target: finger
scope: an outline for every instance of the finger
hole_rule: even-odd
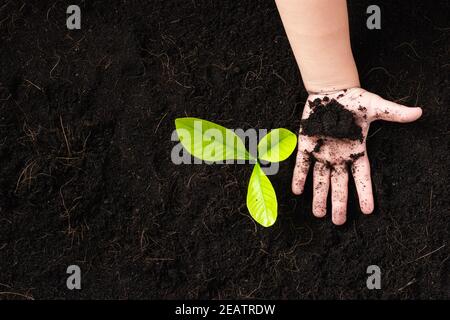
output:
[[[370,170],[370,166],[368,157],[366,155],[354,161],[352,165],[352,173],[357,191],[361,210],[365,214],[369,214],[373,212],[374,208],[374,203],[371,178]]]
[[[314,167],[313,180],[313,185],[314,189],[313,196],[313,206],[312,211],[315,217],[324,217],[326,214],[327,199],[330,181],[330,170],[328,166],[320,162],[316,162]]]
[[[297,195],[300,195],[303,191],[310,164],[310,158],[309,154],[300,148],[300,144],[299,147],[296,160],[296,164],[294,170],[292,182],[292,192]]]
[[[337,225],[341,225],[345,223],[346,219],[347,202],[348,192],[348,171],[346,165],[338,165],[333,167],[331,171],[331,183],[332,205],[332,219],[333,223]]]
[[[419,107],[407,107],[384,99],[378,96],[375,96],[371,104],[373,107],[374,113],[371,120],[382,120],[394,122],[405,123],[412,122],[416,120],[421,117],[422,113],[422,109]]]

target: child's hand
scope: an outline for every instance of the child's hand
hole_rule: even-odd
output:
[[[311,161],[315,160],[313,178],[313,201],[312,212],[317,217],[322,217],[326,215],[327,196],[331,180],[332,220],[335,225],[345,224],[346,218],[348,190],[348,169],[352,172],[358,194],[360,206],[363,213],[370,214],[374,208],[369,160],[366,149],[366,139],[370,124],[373,120],[381,120],[405,123],[417,120],[422,114],[421,107],[409,108],[383,99],[379,96],[359,88],[354,88],[328,94],[310,95],[304,108],[298,143],[298,153],[292,181],[292,192],[298,195],[302,193]]]

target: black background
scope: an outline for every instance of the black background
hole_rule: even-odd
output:
[[[342,227],[333,226],[329,217],[319,220],[311,216],[311,180],[304,196],[294,197],[289,190],[294,157],[283,163],[278,175],[271,177],[278,195],[279,215],[276,225],[266,230],[253,223],[244,204],[251,165],[173,165],[169,154],[175,143],[170,141],[176,117],[197,116],[233,128],[288,128],[295,132],[307,96],[273,1],[73,1],[2,1],[0,8],[0,298],[70,299],[267,298],[272,299],[449,298],[449,194],[448,190],[449,90],[449,1],[349,1],[352,43],[363,87],[386,98],[424,108],[424,116],[416,123],[405,125],[377,123],[372,126],[368,141],[376,203],[375,213],[369,217],[360,214],[353,185],[350,191],[348,222]],[[82,291],[69,291],[66,287],[66,268],[75,263],[82,269]],[[67,4],[79,4],[82,15],[81,31],[70,31],[66,29]],[[366,7],[378,3],[382,12],[382,30],[366,29]],[[373,263],[382,269],[382,290],[366,289],[366,268]]]

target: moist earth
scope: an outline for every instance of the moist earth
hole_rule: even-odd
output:
[[[354,113],[344,108],[344,106],[334,99],[329,100],[328,96],[323,98],[324,99],[317,98],[313,101],[308,101],[312,111],[308,118],[301,120],[301,133],[310,136],[331,137],[341,139],[358,140],[363,141],[362,128],[356,123]]]
[[[412,106],[423,106],[424,116],[412,124],[396,124],[379,121],[373,123],[367,137],[376,211],[368,217],[360,212],[355,188],[350,177],[348,222],[339,228],[333,225],[329,214],[321,220],[311,215],[312,179],[309,175],[303,196],[294,196],[290,188],[295,155],[280,164],[279,173],[270,177],[278,196],[279,218],[272,228],[256,226],[245,206],[248,179],[253,169],[250,165],[173,164],[170,153],[177,142],[171,140],[175,118],[190,116],[206,119],[234,129],[270,129],[284,127],[297,132],[307,96],[298,69],[273,1],[187,1],[165,0],[139,1],[4,1],[0,8],[0,299],[107,299],[439,299],[450,298],[449,219],[450,206],[449,179],[449,87],[450,34],[448,27],[449,0],[378,1],[382,14],[382,30],[370,30],[366,28],[368,0],[348,1],[353,51],[358,67],[362,87],[383,97]],[[81,30],[66,29],[67,5],[79,3],[81,10]],[[80,266],[82,290],[68,290],[66,284],[69,265]],[[381,272],[381,290],[368,290],[366,285],[369,265],[379,265]]]

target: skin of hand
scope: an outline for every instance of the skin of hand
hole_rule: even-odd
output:
[[[297,63],[299,67],[306,90],[310,93],[322,93],[354,87],[360,87],[358,73],[352,52],[350,40],[347,6],[346,0],[275,0],[282,22]]]
[[[324,136],[310,136],[303,134],[301,125],[298,141],[298,152],[292,182],[292,192],[297,195],[302,194],[309,169],[315,159],[313,174],[313,200],[312,211],[315,217],[325,217],[327,209],[327,195],[331,186],[332,218],[333,224],[340,225],[345,223],[347,214],[348,180],[349,170],[352,174],[357,191],[361,210],[365,215],[373,212],[374,206],[369,160],[366,149],[366,140],[371,122],[377,120],[405,123],[417,120],[422,114],[422,109],[418,107],[407,107],[384,99],[377,95],[360,88],[353,88],[346,90],[342,90],[327,94],[310,94],[303,111],[302,119],[308,119],[312,112],[309,101],[313,101],[318,98],[322,99],[326,96],[330,102],[333,98],[347,110],[351,111],[356,124],[362,128],[362,140],[341,139]],[[321,139],[319,148],[317,147],[319,139]]]

